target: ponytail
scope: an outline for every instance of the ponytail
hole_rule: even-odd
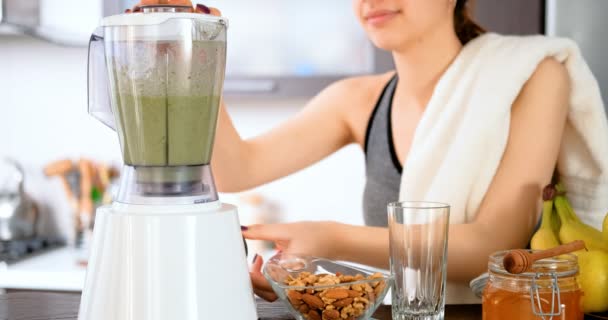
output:
[[[461,43],[464,45],[485,32],[483,28],[471,19],[467,5],[467,0],[455,0],[456,2],[454,13],[454,27],[457,35]]]

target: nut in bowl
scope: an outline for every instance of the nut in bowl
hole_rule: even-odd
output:
[[[386,296],[392,280],[390,275],[321,258],[284,254],[280,253],[271,258],[264,266],[263,273],[277,295],[295,317],[299,320],[335,320],[339,319],[352,320],[360,320],[369,319]]]

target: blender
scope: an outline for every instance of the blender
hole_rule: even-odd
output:
[[[78,316],[80,320],[184,319],[257,319],[255,304],[236,207],[219,201],[210,166],[210,162],[225,71],[227,22],[225,18],[192,12],[192,6],[166,5],[142,5],[140,12],[106,17],[91,37],[89,48],[89,113],[117,132],[124,162],[119,188],[113,203],[97,210],[85,284]]]

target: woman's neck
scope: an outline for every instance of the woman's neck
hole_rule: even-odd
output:
[[[403,95],[422,102],[429,100],[435,86],[443,74],[462,49],[462,45],[454,32],[445,32],[445,30],[438,30],[422,38],[420,38],[398,50],[393,51],[393,57],[399,78],[399,83],[397,89]]]

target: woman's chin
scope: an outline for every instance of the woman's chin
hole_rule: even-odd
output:
[[[377,35],[369,37],[372,42],[375,46],[379,48],[387,51],[398,52],[402,52],[413,46],[418,42],[416,37],[411,34],[406,36],[402,34],[396,34],[390,35],[386,34],[384,35]]]
[[[371,40],[372,42],[377,48],[382,49],[388,51],[395,51],[399,48],[402,41],[397,41],[397,39],[391,39],[391,37],[372,37]]]

